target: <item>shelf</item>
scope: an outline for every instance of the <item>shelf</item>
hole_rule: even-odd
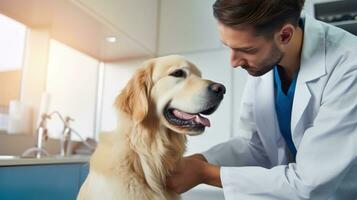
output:
[[[357,20],[350,20],[346,21],[333,22],[329,23],[335,26],[348,25],[357,25]]]

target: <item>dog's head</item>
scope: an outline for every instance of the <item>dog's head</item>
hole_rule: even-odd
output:
[[[209,80],[202,79],[200,71],[191,63],[180,56],[173,55],[149,60],[138,70],[118,97],[116,101],[116,105],[120,111],[129,116],[134,123],[146,123],[152,126],[157,123],[166,127],[176,132],[184,134],[195,135],[202,133],[206,126],[210,126],[210,121],[201,115],[208,115],[213,113],[217,108],[222,100],[225,93],[225,87],[221,84],[213,82]]]

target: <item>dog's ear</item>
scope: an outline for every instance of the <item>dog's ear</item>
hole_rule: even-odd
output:
[[[150,93],[152,85],[152,77],[151,79],[153,68],[154,62],[150,60],[150,61],[145,62],[143,66],[135,72],[134,76],[130,79],[126,86],[117,98],[115,102],[116,108],[129,115],[135,123],[139,123],[144,120],[147,115],[149,109]]]

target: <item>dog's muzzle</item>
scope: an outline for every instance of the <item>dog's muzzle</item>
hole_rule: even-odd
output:
[[[201,111],[197,113],[192,113],[173,108],[168,105],[164,111],[164,115],[167,121],[171,124],[175,126],[197,130],[204,130],[205,127],[210,127],[211,125],[209,120],[201,115],[209,115],[215,112],[223,98],[226,91],[224,85],[217,83],[213,83],[208,86],[208,99],[205,108]]]

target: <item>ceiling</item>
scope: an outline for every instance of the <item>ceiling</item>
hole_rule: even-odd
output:
[[[150,57],[175,53],[182,53],[203,51],[221,48],[216,28],[214,19],[211,12],[211,6],[214,0],[125,0],[0,0],[0,13],[4,14],[34,29],[48,29],[51,37],[91,56],[105,62],[112,62],[125,59],[139,57]],[[114,36],[118,39],[116,43],[109,43],[104,39],[109,36]]]

